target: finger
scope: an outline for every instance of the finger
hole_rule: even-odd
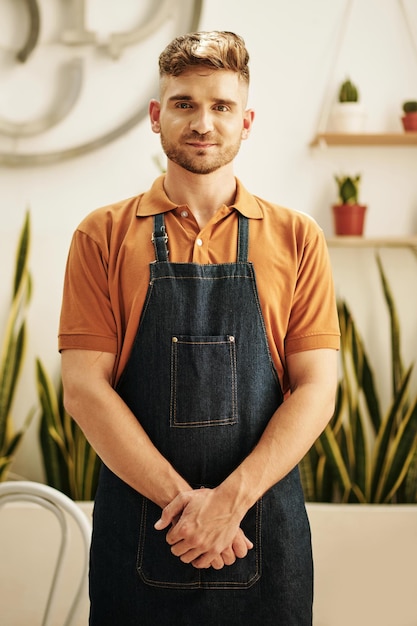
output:
[[[201,555],[201,550],[197,550],[190,547],[186,545],[184,541],[181,541],[171,546],[171,553],[175,556],[179,557],[184,562],[190,562],[194,559]],[[188,554],[190,555],[188,560],[183,560],[183,557]]]
[[[212,560],[211,565],[212,568],[213,566],[213,569],[218,570],[222,569],[224,567],[225,563],[222,557],[220,556]]]
[[[201,549],[187,549],[189,550],[178,556],[182,562],[188,564],[193,562],[193,566],[196,561],[199,561],[201,567],[210,567],[210,559],[209,561],[206,554],[204,560],[202,554]],[[178,546],[173,546],[170,551],[176,556],[177,556],[175,548]]]
[[[183,524],[180,519],[176,516],[172,522],[171,527],[168,531],[166,535],[166,540],[168,544],[172,546],[179,543],[183,542],[187,542],[187,549],[195,547],[196,541],[194,537],[190,533],[190,528],[188,524]]]
[[[253,542],[250,540],[248,538],[244,533],[242,529],[240,527],[239,532],[239,536],[243,541],[245,545],[248,550],[253,548],[254,546]]]
[[[202,555],[197,558],[195,558],[191,561],[193,566],[198,569],[206,569],[211,566],[214,561],[218,569],[221,569],[220,565],[220,561],[217,559],[221,559],[220,555],[217,557],[213,558],[213,554],[206,553]]]
[[[234,553],[236,557],[240,558],[244,558],[247,554],[249,549],[253,548],[253,543],[246,537],[240,528],[239,531],[235,537],[232,543],[232,548]]]
[[[224,564],[228,566],[233,564],[236,560],[236,556],[234,551],[231,547],[227,547],[221,554],[221,556],[223,560]]]

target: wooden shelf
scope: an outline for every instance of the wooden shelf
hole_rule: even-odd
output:
[[[417,235],[413,236],[401,237],[392,237],[370,238],[355,236],[338,236],[326,239],[329,247],[337,247],[374,248],[378,248],[382,247],[389,248],[408,248],[417,249]]]
[[[318,133],[310,144],[311,147],[324,145],[331,146],[417,146],[417,132],[403,132],[401,133],[367,133],[361,134],[339,133]]]

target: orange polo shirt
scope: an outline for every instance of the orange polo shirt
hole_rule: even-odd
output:
[[[273,204],[250,194],[237,179],[237,198],[232,206],[222,206],[201,231],[188,207],[174,205],[165,194],[161,175],[146,193],[96,210],[85,218],[74,233],[67,262],[59,334],[59,350],[84,349],[115,353],[114,384],[118,380],[127,362],[137,330],[149,283],[149,265],[156,259],[151,239],[154,213],[165,213],[170,261],[205,264],[235,262],[237,247],[237,210],[249,218],[249,260],[254,266],[259,297],[271,355],[284,392],[289,389],[285,368],[286,354],[320,348],[339,349],[339,330],[331,268],[324,236],[316,222],[308,216]]]

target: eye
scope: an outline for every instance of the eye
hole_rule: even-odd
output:
[[[191,105],[187,102],[180,102],[176,103],[176,108],[182,109],[186,109],[191,108]]]
[[[224,104],[219,104],[217,105],[216,105],[215,109],[221,112],[226,112],[230,109]]]

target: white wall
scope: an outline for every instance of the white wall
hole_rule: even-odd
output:
[[[338,60],[334,67],[337,38],[346,5],[345,0],[260,0],[256,3],[245,0],[204,0],[200,29],[230,29],[244,36],[251,55],[252,82],[250,104],[257,111],[253,135],[244,143],[236,164],[236,173],[252,192],[310,214],[318,220],[327,235],[332,236],[330,205],[336,199],[335,172],[363,173],[362,200],[369,205],[366,232],[367,236],[408,235],[417,233],[417,147],[333,148],[324,151],[308,148],[318,124],[328,85],[331,99],[347,73],[358,84],[368,115],[368,131],[401,132],[401,101],[417,97],[417,55],[408,38],[398,0],[363,0],[354,2],[346,38]],[[14,251],[26,207],[30,205],[33,231],[31,258],[34,292],[28,320],[29,340],[24,372],[15,406],[15,422],[20,425],[28,411],[37,402],[34,378],[34,359],[38,355],[51,373],[57,374],[59,366],[56,339],[65,260],[72,232],[85,214],[96,207],[146,190],[158,172],[151,158],[161,150],[145,119],[127,134],[100,150],[54,165],[20,168],[0,167],[0,202],[1,220],[0,243],[0,330],[4,323],[11,286]],[[387,372],[386,318],[375,273],[372,251],[331,251],[338,293],[350,297],[361,327],[376,356],[378,375],[384,389],[390,384]],[[404,327],[404,356],[407,363],[415,359],[417,332],[415,287],[416,258],[408,251],[384,253]],[[152,40],[152,48],[139,64],[129,53],[119,61],[120,73],[104,86],[106,96],[101,98],[100,115],[104,125],[106,112],[110,117],[141,72],[157,67],[157,53],[165,44],[166,32]],[[41,0],[44,20],[42,45],[31,60],[38,80],[50,81],[52,22],[55,9],[52,0]],[[12,470],[17,474],[37,481],[43,478],[37,441],[36,419],[22,446]],[[89,113],[70,126],[62,141],[70,142],[75,135],[87,135],[99,112],[92,99]],[[0,28],[0,76],[10,77],[10,51],[14,39]],[[29,117],[31,103],[41,109],[43,103],[36,100],[32,82],[21,80],[19,98]],[[417,44],[417,0],[405,0]],[[0,117],[13,115],[4,85],[0,92]],[[32,139],[31,148],[46,149],[53,135]],[[10,150],[14,143],[0,139],[0,150]],[[94,77],[90,62],[85,90]],[[95,60],[97,72],[103,70],[100,59]],[[11,13],[11,1],[4,5]]]

